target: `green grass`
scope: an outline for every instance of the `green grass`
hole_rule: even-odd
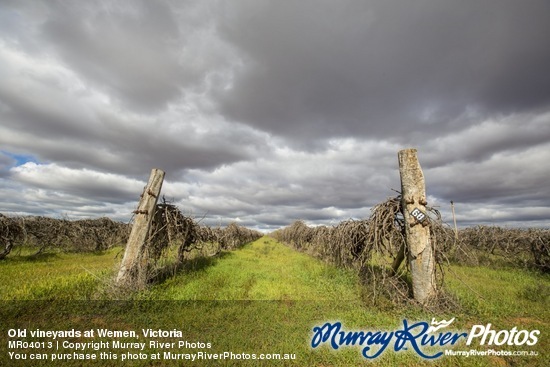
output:
[[[549,298],[550,294],[550,277],[524,270],[511,268],[495,270],[484,267],[454,266],[447,272],[446,281],[448,289],[460,299],[466,313],[486,319],[493,318],[503,319],[512,318],[535,318],[543,320],[550,320]]]
[[[32,250],[24,248],[17,253],[0,262],[0,300],[15,300],[74,299],[79,300],[92,298],[100,286],[106,283],[120,261],[121,248],[116,248],[100,253],[72,253],[52,252],[39,254],[34,256]]]
[[[210,352],[281,353],[296,353],[297,361],[256,363],[250,361],[207,363],[185,362],[184,365],[288,366],[393,366],[397,365],[420,366],[550,366],[548,336],[550,331],[549,296],[550,279],[546,276],[512,268],[495,270],[483,267],[450,266],[445,277],[447,291],[458,299],[461,308],[436,315],[413,307],[378,308],[370,306],[362,299],[359,279],[354,272],[335,268],[264,237],[236,251],[223,253],[215,258],[197,258],[187,263],[168,277],[124,301],[109,300],[108,281],[114,274],[119,248],[100,254],[54,254],[33,259],[23,256],[12,256],[0,264],[0,298],[7,301],[0,303],[0,323],[4,339],[8,328],[21,328],[51,330],[104,328],[139,331],[143,328],[181,329],[187,341],[213,343]],[[430,321],[433,316],[439,320],[456,317],[453,330],[468,330],[472,325],[492,323],[494,329],[539,329],[541,333],[538,345],[524,349],[540,351],[539,357],[443,357],[435,362],[425,361],[412,352],[386,352],[373,363],[362,359],[357,348],[346,347],[334,352],[325,346],[312,350],[309,345],[313,327],[329,321],[341,321],[347,330],[394,330],[401,327],[403,317],[413,321]],[[0,365],[29,365],[6,360],[6,342],[0,339]],[[134,361],[128,365],[165,365],[166,361]],[[63,366],[79,366],[78,360],[59,364]],[[145,348],[147,354],[163,352],[159,349]],[[123,365],[119,362],[105,361],[102,365]],[[33,365],[54,365],[38,361]],[[466,350],[472,348],[461,345],[457,349]],[[183,365],[175,361],[171,365]]]
[[[185,274],[172,278],[142,294],[143,299],[182,300],[341,300],[359,301],[359,289],[357,278],[352,272],[324,264],[308,256],[276,243],[272,238],[265,237],[237,251],[224,253],[219,259],[210,260],[200,259],[187,265]]]

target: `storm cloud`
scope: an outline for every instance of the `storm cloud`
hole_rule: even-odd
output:
[[[429,138],[453,132],[493,115],[516,113],[548,108],[550,103],[550,76],[545,70],[550,61],[550,51],[546,37],[550,30],[545,14],[550,12],[550,3],[543,1],[529,1],[519,4],[515,1],[381,1],[314,1],[251,3],[228,12],[223,28],[224,37],[237,47],[247,68],[236,78],[233,88],[220,96],[222,110],[235,119],[289,138],[297,136],[301,139],[356,135],[367,137],[376,136],[404,141],[399,135],[409,135],[412,130]]]

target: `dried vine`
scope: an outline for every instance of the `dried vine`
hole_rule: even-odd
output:
[[[200,225],[192,218],[183,214],[177,206],[170,203],[163,198],[161,203],[157,204],[144,251],[141,255],[145,268],[141,270],[144,274],[140,282],[144,283],[164,277],[167,272],[173,273],[186,261],[198,256],[203,257],[214,257],[223,250],[233,250],[262,236],[260,232],[245,228],[233,223],[224,228],[212,228]]]
[[[391,299],[392,304],[410,302],[410,291],[407,283],[405,269],[399,271],[400,265],[407,255],[407,247],[404,234],[405,223],[401,208],[401,196],[391,198],[373,207],[369,218],[364,220],[350,220],[344,221],[333,227],[322,226],[310,228],[303,221],[298,221],[283,229],[272,233],[277,239],[301,251],[307,252],[337,266],[356,269],[367,286],[368,291],[366,297],[372,299],[379,299],[381,295],[386,299]],[[452,233],[445,229],[439,211],[430,207],[426,207],[433,245],[441,241],[448,241]],[[440,266],[442,259],[439,248],[436,247],[436,260]],[[442,282],[443,274],[441,265],[438,269],[438,277]]]
[[[113,221],[107,218],[79,220],[72,221],[68,220],[34,216],[22,217],[9,217],[0,214],[0,240],[5,249],[0,254],[0,259],[4,258],[17,246],[26,246],[35,249],[34,256],[42,253],[51,247],[65,251],[79,252],[100,251],[105,250],[115,246],[124,244],[127,240],[129,232],[129,225]]]

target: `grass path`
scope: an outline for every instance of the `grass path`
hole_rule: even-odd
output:
[[[191,300],[337,300],[358,303],[360,292],[357,276],[352,272],[327,265],[307,255],[295,251],[278,243],[270,237],[264,237],[236,251],[226,253],[219,259],[215,259],[212,263],[203,259],[189,265],[186,275],[175,277],[154,288],[146,295],[151,299]]]

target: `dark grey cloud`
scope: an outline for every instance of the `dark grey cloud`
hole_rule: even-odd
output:
[[[505,152],[510,155],[517,154],[536,147],[543,149],[544,145],[550,140],[550,113],[539,114],[528,113],[494,117],[488,120],[482,120],[455,133],[436,137],[420,138],[421,145],[425,147],[424,158],[425,167],[445,166],[454,161],[478,163],[491,159],[494,155]]]
[[[56,165],[58,164],[42,165],[31,163],[26,163],[11,170],[13,179],[21,183],[29,185],[37,189],[43,189],[55,191],[60,190],[64,193],[76,197],[87,198],[99,201],[105,201],[107,200],[116,204],[127,202],[136,198],[135,193],[140,191],[144,185],[136,180],[119,176],[121,175],[100,173],[88,170],[76,170]]]
[[[186,169],[199,168],[212,169],[217,166],[250,158],[262,150],[266,136],[243,125],[229,124],[209,106],[210,102],[204,96],[205,91],[223,80],[225,48],[211,33],[210,19],[201,17],[204,9],[193,3],[170,4],[163,2],[153,3],[148,1],[91,3],[85,2],[47,2],[28,3],[14,2],[0,10],[0,16],[7,21],[1,28],[4,42],[0,49],[4,67],[0,73],[5,82],[0,85],[0,104],[4,129],[0,135],[0,141],[8,150],[33,151],[42,161],[60,163],[73,168],[83,167],[138,176],[152,166],[178,173]]]
[[[550,189],[546,183],[550,173],[546,163],[550,157],[550,144],[546,143],[542,146],[520,152],[501,153],[481,162],[450,162],[445,166],[427,170],[426,176],[434,195],[447,200],[459,200],[463,202],[483,204],[488,201],[492,203],[510,206],[533,205],[541,205],[550,207]]]
[[[235,119],[289,138],[303,140],[338,135],[378,136],[402,140],[413,130],[432,135],[462,128],[453,124],[469,111],[488,116],[548,107],[550,102],[550,78],[546,70],[550,60],[550,44],[545,40],[550,28],[547,16],[550,10],[548,1],[439,1],[349,1],[250,2],[230,8],[222,26],[224,37],[239,49],[247,67],[236,77],[232,88],[218,97],[224,112]]]
[[[152,119],[135,117],[129,118],[99,115],[92,119],[65,111],[53,111],[47,106],[33,106],[32,103],[22,104],[11,103],[9,98],[3,99],[10,104],[11,111],[5,114],[6,127],[16,136],[3,135],[0,140],[4,145],[18,150],[31,148],[42,160],[62,163],[72,167],[90,167],[107,171],[115,171],[128,174],[138,174],[148,167],[158,167],[170,171],[177,171],[193,168],[212,168],[222,164],[227,164],[248,158],[257,149],[261,149],[262,139],[251,137],[249,130],[236,127],[226,130],[218,128],[210,129],[212,134],[196,134],[196,126],[184,124],[173,134],[167,126],[179,125],[171,122],[160,123]],[[36,140],[32,139],[36,135],[40,137]],[[85,120],[80,124],[77,119]]]
[[[122,2],[96,6],[84,5],[80,2],[54,2],[51,7],[51,16],[41,28],[46,39],[50,41],[54,51],[75,70],[102,87],[106,87],[116,97],[130,104],[134,108],[146,109],[160,107],[180,94],[180,83],[190,82],[188,72],[178,60],[179,43],[179,29],[170,8],[162,2],[135,1],[131,3]]]
[[[9,168],[13,166],[16,162],[16,160],[10,156],[0,151],[0,178],[4,177],[7,173]]]

